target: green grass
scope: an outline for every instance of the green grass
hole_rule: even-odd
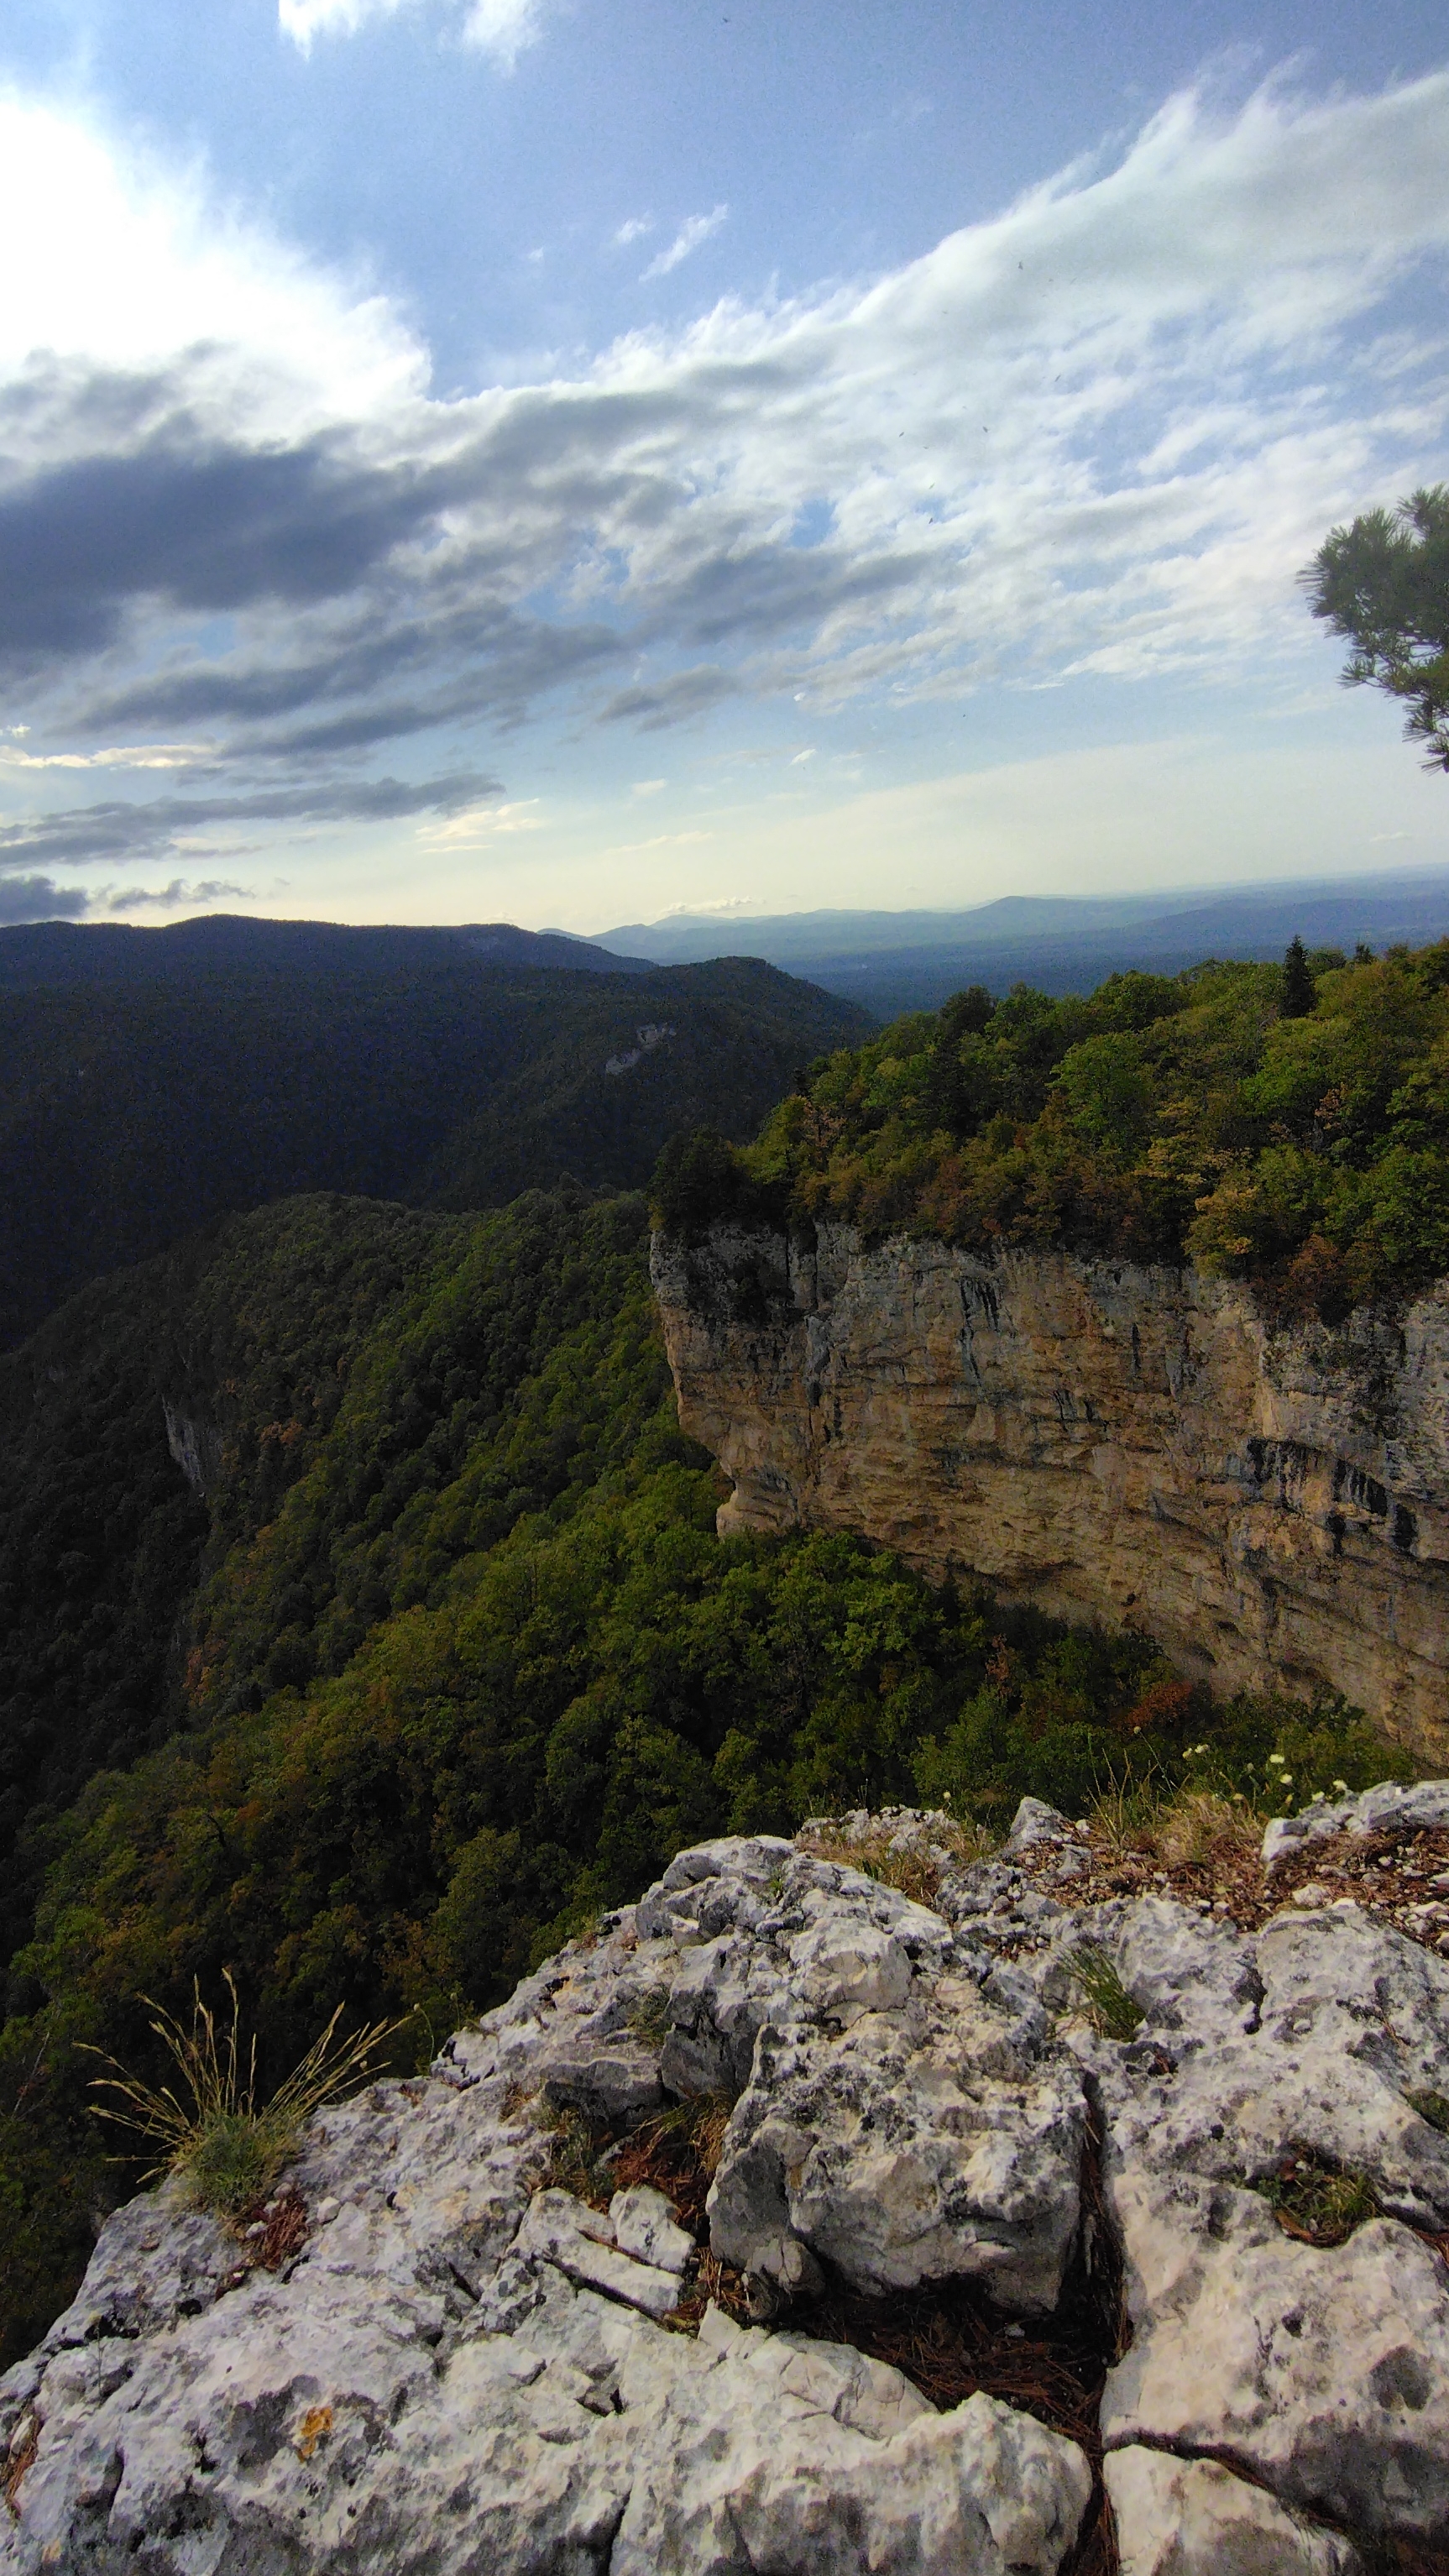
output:
[[[1286,2232],[1325,2250],[1341,2244],[1361,2225],[1379,2214],[1377,2199],[1367,2175],[1357,2169],[1337,2166],[1311,2149],[1295,2145],[1287,2150],[1271,2175],[1251,2180],[1250,2187],[1270,2203]]]
[[[1146,2015],[1127,1990],[1112,1960],[1097,1944],[1083,1943],[1076,1949],[1071,1962],[1071,1975],[1089,2021],[1100,2036],[1126,2043],[1135,2037]]]

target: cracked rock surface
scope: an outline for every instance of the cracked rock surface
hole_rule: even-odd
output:
[[[165,2185],[109,2219],[76,2303],[0,2386],[0,2462],[9,2453],[13,2508],[0,2516],[4,2576],[311,2576],[383,2568],[395,2576],[834,2576],[1061,2576],[1097,2510],[1089,2450],[986,2388],[939,2408],[887,2361],[811,2330],[820,2300],[909,2300],[960,2283],[1015,2335],[1048,2339],[1090,2244],[1114,2233],[1123,2279],[1123,2330],[1101,2355],[1103,2469],[1124,2576],[1361,2576],[1382,2546],[1449,2568],[1449,2137],[1421,2107],[1449,2094],[1449,1963],[1349,1904],[1285,1910],[1252,1935],[1165,1895],[1076,1903],[1083,1861],[1066,1820],[1028,1801],[1002,1854],[971,1864],[941,1848],[934,1906],[782,1839],[735,1837],[680,1854],[659,1884],[449,2042],[426,2079],[383,2083],[315,2120],[288,2183],[309,2221],[280,2272],[248,2267],[245,2245]],[[720,2146],[705,2217],[609,2165],[672,2101],[713,2096]],[[1331,2245],[1290,2233],[1264,2191],[1291,2152],[1356,2182],[1355,2222]],[[1085,2012],[1077,1962],[1084,1941],[1110,1964],[1138,2020],[1131,2039],[1106,2039]],[[584,2178],[556,2153],[560,2121],[607,2145]],[[885,1820],[906,1854],[929,1844],[931,1819]]]

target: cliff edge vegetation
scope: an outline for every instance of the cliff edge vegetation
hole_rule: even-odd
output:
[[[743,1151],[701,1133],[667,1147],[655,1184],[661,1224],[685,1234],[723,1216],[848,1220],[867,1240],[905,1231],[982,1252],[1013,1244],[1117,1253],[1137,1263],[1190,1261],[1211,1275],[1252,1280],[1270,1313],[1336,1321],[1360,1303],[1413,1292],[1449,1269],[1449,940],[1415,951],[1305,953],[1295,940],[1284,966],[1210,961],[1174,977],[1114,973],[1089,996],[1052,998],[1020,984],[1000,1000],[973,986],[933,1014],[909,1015],[860,1047],[823,1056]]]

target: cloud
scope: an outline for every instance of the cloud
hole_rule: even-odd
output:
[[[48,876],[31,875],[22,877],[0,877],[0,925],[8,926],[53,919],[79,919],[89,909],[89,897],[82,887],[58,887]]]
[[[708,829],[692,829],[674,833],[655,835],[643,840],[626,844],[612,845],[600,853],[604,857],[633,856],[669,848],[693,845],[713,839],[714,834]]]
[[[465,11],[460,32],[463,42],[490,55],[502,68],[512,71],[521,52],[537,41],[543,30],[544,0],[473,0]],[[371,21],[394,17],[410,0],[278,0],[278,20],[281,30],[306,54],[319,36],[334,37],[353,35]]]
[[[10,714],[28,722],[26,786],[42,797],[77,760],[120,765],[117,745],[213,746],[215,795],[44,814],[8,828],[11,865],[55,833],[54,857],[168,847],[189,814],[272,827],[377,813],[462,810],[363,772],[386,744],[421,735],[444,782],[461,774],[478,727],[515,728],[560,695],[581,721],[659,730],[742,698],[834,707],[858,698],[957,700],[990,680],[1040,692],[1083,672],[1122,686],[1177,670],[1241,678],[1316,649],[1293,577],[1334,519],[1446,470],[1449,354],[1412,322],[1421,281],[1438,282],[1449,246],[1449,72],[1365,96],[1316,100],[1275,81],[1229,113],[1194,92],[1170,100],[1113,158],[1058,173],[999,214],[882,276],[781,302],[726,299],[684,328],[632,332],[585,365],[440,401],[429,393],[426,355],[382,302],[51,110],[0,101],[0,219],[39,248],[0,310],[0,645]],[[353,22],[312,12],[314,36]]]
[[[614,694],[599,711],[604,722],[633,722],[646,731],[658,730],[705,712],[729,698],[742,693],[743,683],[736,675],[722,668],[703,665],[680,671],[653,684],[638,684]]]
[[[463,27],[464,41],[489,53],[506,68],[512,70],[520,53],[541,37],[544,12],[541,0],[474,0]]]
[[[175,877],[165,888],[157,890],[132,887],[108,891],[102,899],[105,911],[113,914],[144,909],[172,910],[230,899],[253,900],[254,890],[241,885],[221,880],[205,880],[193,883]]]
[[[710,213],[690,217],[684,222],[667,248],[657,255],[642,274],[641,282],[648,282],[670,273],[707,240],[719,231],[728,218],[729,206],[721,202]]]
[[[663,777],[644,780],[639,780],[632,783],[631,794],[638,799],[651,797],[663,791],[668,783]]]
[[[0,870],[39,858],[52,863],[84,863],[183,847],[192,835],[239,823],[286,827],[347,822],[380,823],[427,812],[451,814],[502,791],[497,782],[469,772],[416,784],[388,778],[364,781],[337,780],[207,797],[172,797],[144,803],[108,802],[57,812],[0,827]]]
[[[0,765],[28,770],[121,768],[168,770],[187,767],[212,756],[211,746],[191,744],[153,745],[102,748],[88,753],[62,752],[35,755],[0,743]]]
[[[648,235],[654,229],[654,219],[649,216],[627,218],[618,228],[613,237],[614,245],[618,247],[626,247],[635,241]]]
[[[683,917],[716,917],[749,912],[754,899],[746,894],[708,900],[691,900],[672,905],[655,918],[661,922]]]
[[[543,819],[537,810],[540,800],[534,798],[493,805],[471,803],[437,823],[420,825],[417,839],[431,847],[465,846],[543,829]]]
[[[427,356],[388,304],[357,277],[312,263],[262,225],[213,202],[195,172],[177,173],[83,117],[0,90],[0,236],[26,244],[25,258],[9,262],[0,307],[0,385],[5,386],[5,451],[52,461],[124,450],[170,416],[182,445],[210,435],[292,444],[326,423],[368,424],[426,388]]]
[[[126,608],[145,598],[183,611],[229,611],[260,603],[302,605],[351,591],[443,501],[451,488],[447,472],[416,464],[381,469],[321,436],[282,452],[217,442],[187,446],[168,424],[128,454],[94,455],[16,478],[0,498],[0,664],[23,669],[45,654],[100,651],[115,639]]]

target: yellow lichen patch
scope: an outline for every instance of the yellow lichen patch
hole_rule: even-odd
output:
[[[333,2429],[333,2411],[330,2404],[309,2408],[303,2417],[295,2439],[295,2446],[298,2456],[304,2461],[310,2461],[320,2444]]]

